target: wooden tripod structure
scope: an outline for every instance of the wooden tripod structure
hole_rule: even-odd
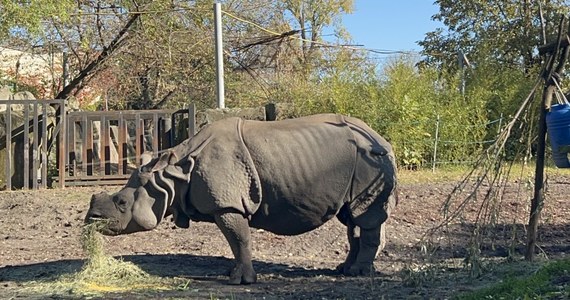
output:
[[[551,106],[553,96],[556,91],[556,81],[559,81],[560,75],[563,71],[564,66],[569,54],[570,37],[568,35],[567,18],[563,17],[559,25],[557,41],[556,42],[539,47],[539,54],[545,57],[545,66],[542,76],[544,80],[545,84],[542,95],[542,101],[540,109],[535,175],[534,194],[531,204],[527,241],[527,248],[525,258],[530,261],[534,259],[535,253],[538,225],[544,201],[544,190],[545,182],[544,175],[545,161],[546,139],[547,130],[546,123],[546,115]]]

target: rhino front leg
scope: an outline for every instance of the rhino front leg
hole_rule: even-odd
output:
[[[246,284],[255,283],[257,278],[252,263],[250,228],[249,227],[248,221],[242,214],[235,212],[225,212],[220,214],[215,214],[215,221],[227,240],[235,257],[235,266],[230,273],[229,284]]]

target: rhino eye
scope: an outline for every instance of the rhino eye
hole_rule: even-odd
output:
[[[121,197],[118,197],[114,199],[116,204],[118,208],[121,212],[125,212],[126,210],[127,201],[126,199]]]

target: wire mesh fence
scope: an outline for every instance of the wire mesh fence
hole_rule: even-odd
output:
[[[439,115],[434,116],[420,121],[416,120],[405,122],[400,121],[397,126],[401,136],[390,139],[402,167],[411,169],[430,168],[435,171],[439,167],[453,165],[472,165],[480,153],[497,139],[504,121],[503,115],[494,120],[479,124],[458,126],[457,120],[446,119]]]

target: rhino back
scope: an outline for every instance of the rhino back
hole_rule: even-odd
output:
[[[266,229],[279,234],[297,234],[314,229],[336,215],[344,203],[349,192],[352,176],[355,166],[356,147],[354,137],[342,116],[332,115],[321,115],[275,122],[266,122],[246,121],[243,128],[243,138],[257,169],[262,184],[262,204],[252,219],[252,226]]]

